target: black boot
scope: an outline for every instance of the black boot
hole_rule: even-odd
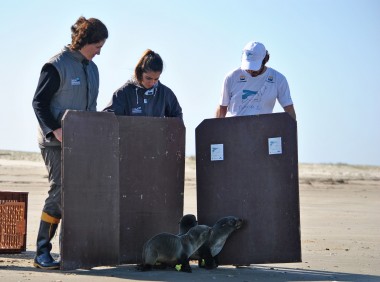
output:
[[[50,253],[52,246],[50,242],[54,235],[57,229],[58,224],[51,223],[41,220],[40,225],[39,232],[37,238],[37,250],[36,255],[34,259],[34,266],[38,268],[47,269],[60,269],[60,263],[54,260]]]

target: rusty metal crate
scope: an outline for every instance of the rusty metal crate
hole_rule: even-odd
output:
[[[26,251],[27,220],[28,192],[20,192],[0,191],[0,253],[18,253]]]

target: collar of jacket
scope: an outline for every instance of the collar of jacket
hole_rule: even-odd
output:
[[[157,88],[161,85],[160,81],[158,81],[156,85],[151,88],[148,89],[139,84],[139,82],[137,80],[133,79],[127,81],[127,84],[133,86],[138,89],[138,91],[142,90],[145,94],[145,90],[146,91],[150,89]]]
[[[69,44],[65,46],[64,47],[62,51],[65,52],[69,53],[73,58],[79,62],[83,63],[87,65],[89,64],[89,60],[87,60],[83,54],[77,50],[74,50],[70,49],[70,44]]]

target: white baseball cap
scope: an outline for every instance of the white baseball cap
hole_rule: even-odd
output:
[[[260,70],[262,63],[262,62],[266,55],[266,49],[264,45],[261,43],[252,41],[248,43],[247,43],[243,50],[242,58],[241,69],[246,70],[251,70],[256,71]]]

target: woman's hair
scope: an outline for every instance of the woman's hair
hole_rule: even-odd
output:
[[[71,26],[71,30],[72,34],[71,33],[72,42],[70,48],[73,50],[79,50],[87,44],[91,44],[100,42],[108,38],[108,31],[105,25],[99,20],[95,18],[91,18],[87,19],[84,17],[80,17],[75,24]]]
[[[135,69],[134,75],[136,80],[140,83],[141,83],[143,73],[151,71],[156,72],[162,72],[163,68],[163,62],[159,54],[149,49],[147,49],[143,54],[136,66]]]

